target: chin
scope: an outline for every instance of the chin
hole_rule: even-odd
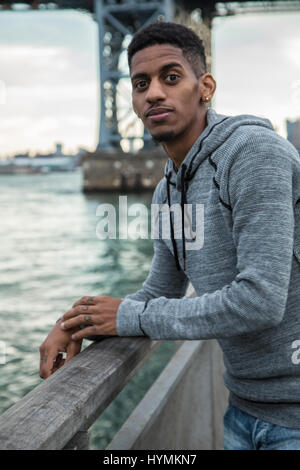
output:
[[[168,142],[174,139],[175,138],[175,134],[174,131],[167,131],[160,133],[159,133],[155,135],[152,134],[152,136],[153,140],[159,143]]]

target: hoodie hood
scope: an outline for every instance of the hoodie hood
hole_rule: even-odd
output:
[[[184,269],[185,270],[186,255],[185,244],[184,221],[184,207],[187,202],[186,192],[188,188],[188,184],[203,161],[207,158],[221,146],[231,135],[240,126],[254,125],[264,127],[268,129],[274,130],[270,120],[250,115],[227,116],[216,113],[212,108],[207,109],[207,126],[196,141],[184,159],[178,170],[172,160],[168,158],[165,168],[165,176],[167,184],[167,199],[169,207],[171,209],[171,195],[170,186],[174,186],[177,190],[181,192],[181,208],[182,220],[181,224],[182,230],[182,245]],[[170,223],[171,238],[177,270],[181,270],[179,261],[172,217],[170,209]]]
[[[215,112],[211,107],[207,111],[207,126],[198,138],[184,159],[178,170],[176,169],[172,160],[168,158],[165,168],[165,177],[169,177],[170,184],[177,187],[175,188],[181,192],[182,183],[182,179],[188,180],[192,178],[197,170],[201,163],[229,138],[232,133],[240,126],[255,125],[274,130],[271,122],[267,119],[251,115],[226,116]],[[182,178],[182,172],[186,175]]]

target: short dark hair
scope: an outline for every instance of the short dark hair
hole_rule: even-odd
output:
[[[198,78],[202,73],[206,72],[206,57],[203,42],[193,30],[183,25],[171,22],[158,21],[139,30],[133,37],[127,49],[129,69],[130,68],[133,55],[139,51],[156,44],[169,44],[182,50],[183,54],[189,62],[192,67],[195,74]]]

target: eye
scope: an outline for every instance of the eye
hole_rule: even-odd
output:
[[[166,76],[166,81],[169,83],[175,84],[179,79],[180,78],[179,75],[172,73],[171,73]]]
[[[134,88],[140,90],[144,90],[147,86],[147,81],[145,80],[140,80],[138,81],[134,84]]]

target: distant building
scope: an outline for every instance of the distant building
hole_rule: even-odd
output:
[[[47,173],[53,171],[73,171],[77,169],[81,166],[82,156],[85,152],[84,149],[79,149],[78,153],[74,155],[67,155],[62,152],[63,148],[62,144],[56,144],[56,151],[49,154],[37,154],[33,157],[30,157],[28,153],[14,155],[14,158],[7,159],[0,161],[0,173],[9,174]]]
[[[63,155],[62,148],[63,150],[63,145],[59,143],[57,143],[56,146],[56,151],[54,153],[55,156],[58,156]]]
[[[287,135],[287,139],[295,146],[299,153],[300,151],[300,119],[294,121],[286,120]]]
[[[29,158],[29,154],[27,153],[25,154],[17,154],[13,157],[16,159],[23,158]]]

